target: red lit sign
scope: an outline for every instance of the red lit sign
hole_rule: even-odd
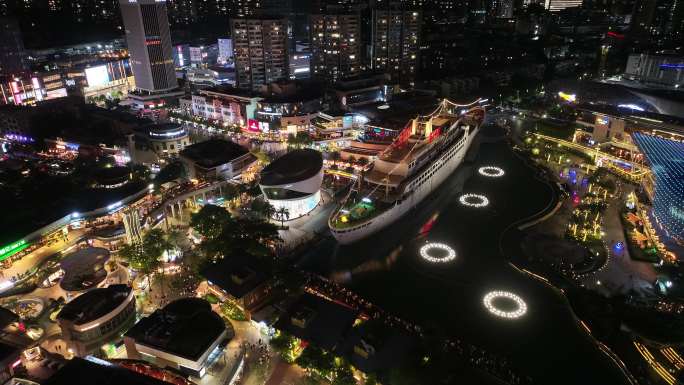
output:
[[[259,123],[257,120],[253,119],[249,119],[248,122],[248,131],[253,132],[258,132],[260,131],[259,127]]]

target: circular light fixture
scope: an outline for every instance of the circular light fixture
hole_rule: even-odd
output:
[[[498,167],[492,166],[483,166],[478,169],[478,173],[481,175],[488,177],[500,177],[504,175],[505,174],[504,170]]]
[[[425,260],[432,263],[446,263],[451,261],[456,258],[456,253],[454,249],[449,246],[445,244],[439,243],[428,243],[420,248],[419,252],[421,257]],[[445,255],[437,256],[431,255],[429,251],[438,250],[442,251]]]
[[[470,207],[479,208],[488,206],[489,202],[488,198],[482,195],[474,194],[465,194],[461,196],[459,200],[461,204]]]
[[[493,291],[486,294],[483,300],[484,305],[488,311],[498,317],[510,319],[516,319],[521,317],[527,313],[527,306],[521,297],[513,293],[505,291]],[[498,299],[503,299],[511,301],[515,304],[515,308],[511,310],[502,309],[494,305],[494,302]]]

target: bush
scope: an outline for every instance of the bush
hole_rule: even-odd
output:
[[[225,316],[232,320],[237,321],[246,321],[247,318],[243,310],[238,307],[233,301],[227,301],[221,306],[221,310]]]

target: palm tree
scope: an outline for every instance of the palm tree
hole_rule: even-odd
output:
[[[277,208],[276,215],[281,222],[281,227],[284,227],[284,221],[289,219],[289,216],[290,214],[288,209],[284,207],[282,207],[278,209]]]
[[[276,214],[276,210],[274,206],[271,203],[267,202],[266,202],[264,206],[264,212],[266,219],[271,218]]]

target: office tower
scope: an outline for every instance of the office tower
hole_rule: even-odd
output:
[[[334,83],[340,79],[358,74],[361,70],[360,43],[360,14],[343,14],[339,15],[312,15],[310,28],[311,36],[310,40],[311,48],[311,77]]]
[[[545,8],[551,12],[557,12],[567,8],[580,7],[582,6],[583,0],[545,0]]]
[[[419,38],[421,23],[421,13],[416,10],[407,10],[396,4],[389,4],[381,9],[372,10],[371,63],[371,68],[391,74],[393,80],[405,85],[413,85],[418,65],[419,45]]]
[[[169,28],[166,2],[162,0],[138,0],[134,3],[127,0],[120,0],[120,6],[125,28],[127,42],[137,89],[151,92],[172,90],[177,87],[172,52],[172,48]]]
[[[237,87],[247,89],[257,89],[262,85],[288,78],[287,24],[286,18],[265,18],[251,18],[231,19],[231,34],[233,41]]]
[[[0,74],[9,74],[26,70],[24,61],[25,53],[21,32],[18,23],[15,19],[0,17]]]

